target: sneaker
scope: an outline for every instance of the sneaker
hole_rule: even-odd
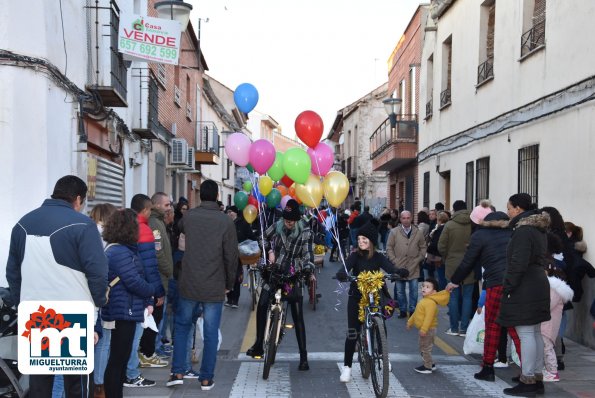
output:
[[[204,380],[202,381],[201,382],[201,390],[206,391],[207,391],[211,390],[214,386],[215,385],[213,380]]]
[[[457,332],[455,332],[450,329],[448,329],[445,333],[448,335],[457,336],[460,334]]]
[[[178,385],[183,385],[184,383],[184,379],[182,375],[179,375],[171,374],[169,379],[166,383],[166,387],[170,387]]]
[[[351,381],[351,374],[352,370],[351,367],[347,366],[343,366],[340,377],[340,382],[347,383]]]
[[[427,368],[423,365],[413,369],[419,373],[426,374],[430,374],[432,373],[432,369],[429,369]]]
[[[232,307],[232,304],[230,302],[226,301],[224,304],[224,306],[228,307]]]
[[[502,362],[501,362],[498,360],[496,360],[493,365],[494,368],[508,368],[509,366],[508,361]]]
[[[235,309],[239,308],[238,304],[234,303],[235,304],[231,304],[231,308]]]
[[[199,376],[199,374],[195,371],[193,369],[189,369],[191,370],[186,371],[183,377],[183,378],[188,379],[197,379]]]
[[[156,355],[154,353],[151,357],[147,357],[143,354],[139,352],[140,367],[146,368],[149,367],[165,367],[169,365],[168,361],[166,361],[160,358]]]
[[[159,348],[155,350],[155,355],[159,357],[160,359],[165,360],[166,360],[172,355],[172,351],[166,351],[161,348]]]
[[[156,382],[152,380],[146,379],[141,375],[139,375],[139,376],[133,379],[126,378],[125,382],[123,384],[124,387],[151,387],[156,385]]]
[[[543,382],[559,382],[560,380],[558,372],[552,373],[546,370],[544,370],[543,373]]]
[[[460,331],[458,334],[458,336],[462,337],[466,337],[466,331]]]

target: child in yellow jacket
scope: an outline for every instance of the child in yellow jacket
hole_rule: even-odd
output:
[[[407,323],[407,330],[414,326],[419,329],[419,345],[424,364],[414,369],[416,372],[424,374],[431,374],[435,367],[431,355],[438,322],[438,305],[445,306],[449,303],[450,293],[445,290],[438,292],[438,281],[432,278],[427,278],[422,284],[421,290],[423,298],[418,303],[414,312],[409,319]]]

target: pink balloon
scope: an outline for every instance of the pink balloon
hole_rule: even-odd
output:
[[[294,199],[291,196],[287,195],[285,195],[281,200],[281,208],[284,209],[287,203],[290,199]]]
[[[246,166],[249,162],[249,151],[252,144],[248,136],[242,133],[232,133],[227,139],[225,145],[225,152],[232,161],[239,166]]]
[[[312,173],[319,176],[324,176],[328,173],[334,162],[334,156],[332,148],[328,145],[322,142],[319,142],[314,149],[310,148],[307,149],[307,152],[311,159],[311,165]]]
[[[250,163],[256,172],[257,172],[261,175],[265,174],[268,169],[272,166],[274,162],[276,157],[276,153],[275,148],[271,142],[265,139],[259,139],[252,143],[249,150],[249,159]]]

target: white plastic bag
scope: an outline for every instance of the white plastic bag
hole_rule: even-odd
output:
[[[258,242],[253,240],[245,240],[239,244],[239,249],[240,255],[245,256],[250,256],[258,254],[260,254],[260,248]]]
[[[469,325],[467,330],[466,335],[464,342],[463,350],[465,355],[472,354],[483,354],[485,334],[485,309],[479,314],[475,313]]]

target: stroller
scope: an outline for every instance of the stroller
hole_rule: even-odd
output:
[[[18,369],[18,364],[17,360],[11,358],[18,358],[17,352],[18,324],[17,311],[12,302],[9,289],[1,286],[0,291],[0,398],[19,398],[27,396],[27,390],[23,388],[23,384],[28,384],[28,377],[21,374]]]

